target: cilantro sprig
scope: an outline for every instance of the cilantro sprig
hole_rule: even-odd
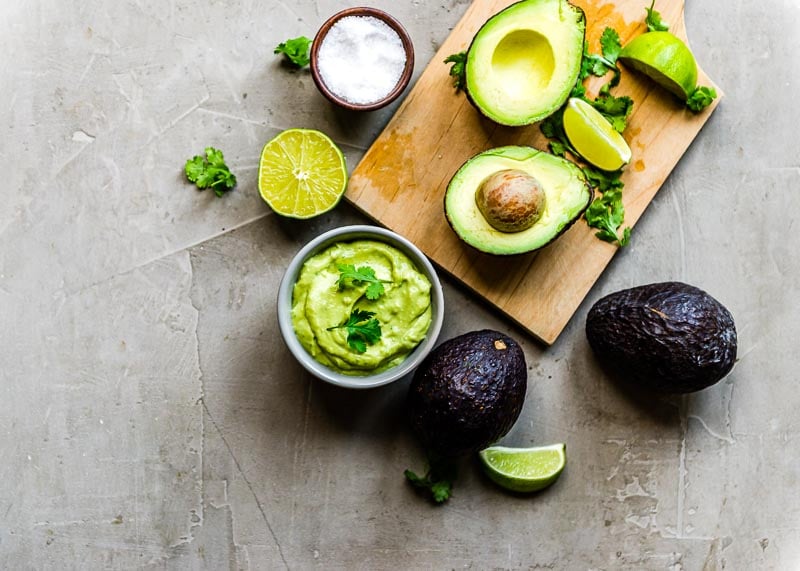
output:
[[[613,189],[605,192],[599,197],[593,201],[586,211],[585,216],[588,226],[599,229],[595,236],[602,240],[610,243],[618,242],[620,246],[626,246],[630,240],[630,226],[624,229],[620,238],[619,229],[624,221],[624,207],[622,201],[622,189]]]
[[[431,498],[435,503],[440,504],[446,501],[451,497],[453,484],[457,476],[457,469],[456,464],[452,461],[431,459],[429,462],[430,466],[424,476],[420,476],[408,469],[404,470],[404,475],[411,485],[423,491],[430,493]]]
[[[669,27],[662,19],[660,13],[654,9],[655,0],[652,0],[651,6],[649,8],[645,8],[647,15],[645,19],[645,23],[649,32],[658,31],[668,31]]]
[[[600,112],[616,131],[623,132],[633,108],[633,100],[627,96],[616,96],[611,93],[611,89],[619,84],[621,73],[617,65],[617,59],[622,48],[619,34],[612,28],[606,28],[600,36],[601,54],[590,54],[588,43],[584,43],[584,52],[579,75],[570,97],[580,97]],[[628,244],[630,239],[630,228],[625,228],[620,236],[619,230],[624,221],[624,206],[622,200],[622,191],[624,184],[621,179],[622,170],[608,172],[587,164],[582,169],[590,185],[601,193],[590,205],[584,216],[589,226],[598,229],[596,235],[599,239],[624,246]],[[540,124],[541,132],[550,140],[548,146],[554,155],[563,156],[568,152],[577,157],[581,157],[569,141],[563,127],[563,107]],[[601,87],[597,97],[593,99],[589,98],[583,81],[590,76],[602,77],[613,72],[612,78]]]
[[[351,285],[356,286],[366,283],[367,287],[365,291],[365,295],[367,299],[373,301],[379,299],[385,292],[384,283],[391,283],[390,281],[378,279],[373,268],[369,266],[361,266],[356,268],[354,264],[340,264],[336,267],[340,273],[337,284],[340,291],[347,287],[349,281]]]
[[[379,320],[375,318],[375,312],[368,311],[354,308],[348,318],[343,323],[327,328],[328,331],[343,328],[347,330],[347,344],[358,353],[362,353],[366,352],[367,346],[375,343],[380,339],[382,334]]]
[[[453,79],[453,85],[458,93],[466,87],[466,68],[467,52],[465,51],[449,55],[446,59],[445,57],[444,63],[453,63],[448,73]]]
[[[236,185],[236,178],[225,163],[223,153],[219,150],[209,146],[205,150],[205,157],[197,155],[187,161],[184,168],[188,180],[196,185],[198,189],[203,190],[211,187],[219,198]]]
[[[301,35],[300,37],[289,39],[279,44],[274,50],[274,54],[284,54],[289,63],[295,67],[300,68],[307,66],[310,62],[310,48],[313,40]]]
[[[701,86],[697,86],[689,95],[686,102],[686,106],[694,113],[698,113],[710,105],[717,96],[716,90],[712,87]]]

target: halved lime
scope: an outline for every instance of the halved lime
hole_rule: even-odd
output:
[[[566,463],[566,446],[562,443],[547,446],[527,448],[512,448],[500,446],[492,446],[479,453],[482,464],[488,476],[500,486],[509,490],[519,492],[531,492],[543,489],[555,482],[563,471]]]
[[[324,132],[308,129],[290,129],[282,132],[264,146],[261,154],[258,176],[259,194],[277,214],[288,217],[303,219],[314,217],[330,210],[339,202],[346,188],[348,176],[344,156],[336,144]]]
[[[610,171],[616,171],[631,160],[631,150],[622,135],[614,129],[601,113],[584,100],[571,97],[563,113],[563,126],[567,137],[577,152],[590,163],[603,170]]]
[[[619,55],[618,59],[628,66],[648,76],[661,86],[685,101],[695,88],[697,81],[697,66],[694,56],[686,44],[679,38],[667,31],[654,31],[641,34],[624,46]]]

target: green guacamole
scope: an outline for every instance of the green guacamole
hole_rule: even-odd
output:
[[[293,290],[292,321],[297,337],[306,350],[320,363],[343,374],[357,376],[370,374],[386,370],[398,364],[424,339],[432,319],[430,282],[403,252],[383,242],[367,240],[358,240],[352,242],[335,244],[305,261]],[[361,354],[347,344],[347,329],[327,329],[341,324],[348,319],[354,307],[373,312],[380,322],[382,333],[380,339]],[[384,281],[385,292],[375,301],[368,300],[365,295],[366,284],[352,285],[339,289],[337,283],[340,274],[337,267],[342,264],[352,264],[357,267],[368,266],[374,270],[377,278]]]

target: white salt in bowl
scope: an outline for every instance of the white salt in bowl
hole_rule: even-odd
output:
[[[343,10],[330,17],[319,29],[313,40],[310,57],[310,66],[313,79],[319,91],[331,102],[341,107],[354,111],[370,111],[384,107],[399,97],[409,83],[414,67],[414,51],[411,39],[404,27],[393,17],[378,9],[366,7],[356,7]]]

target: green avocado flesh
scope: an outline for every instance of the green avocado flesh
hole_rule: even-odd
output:
[[[466,74],[466,91],[471,102],[488,118],[500,124],[511,126],[527,125],[542,120],[563,105],[577,80],[583,52],[585,32],[585,17],[583,11],[565,0],[524,0],[509,7],[490,18],[476,34],[467,53]]]
[[[592,193],[580,168],[570,161],[530,147],[508,146],[489,150],[477,155],[465,163],[450,181],[445,196],[445,212],[448,222],[459,237],[466,243],[479,250],[490,254],[503,255],[520,254],[536,250],[548,244],[562,233],[581,216],[591,201]],[[498,230],[487,221],[476,203],[476,191],[489,176],[504,170],[519,170],[529,174],[538,181],[545,194],[544,209],[539,219],[529,228],[516,232],[506,232]]]

